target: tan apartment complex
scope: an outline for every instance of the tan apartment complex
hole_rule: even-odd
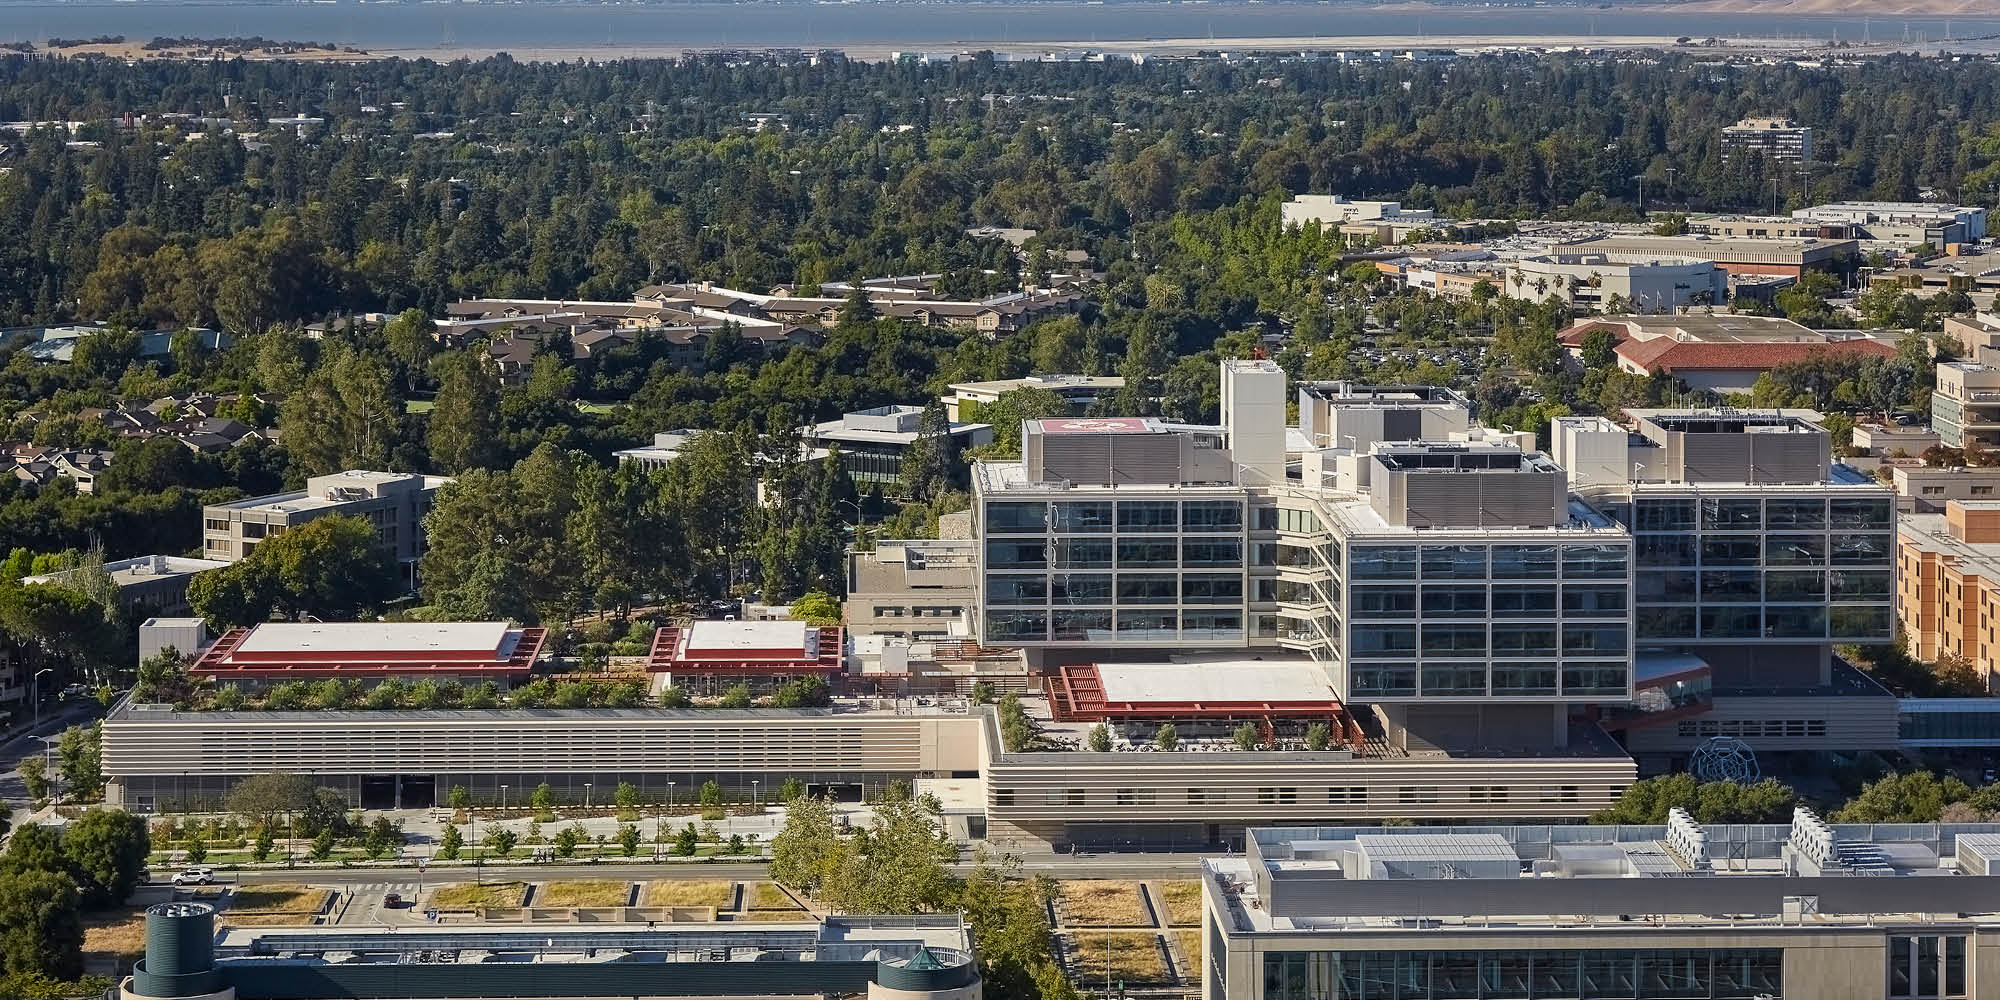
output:
[[[1907,650],[1919,659],[1932,660],[1948,655],[1967,659],[1992,689],[2000,677],[2000,551],[2000,501],[1951,501],[1946,502],[1944,514],[1915,514],[1902,518],[1897,541],[1897,612]]]

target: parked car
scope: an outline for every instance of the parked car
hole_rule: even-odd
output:
[[[389,892],[384,895],[382,904],[384,908],[394,909],[405,905],[404,899],[399,893]]]
[[[172,884],[176,886],[202,886],[212,884],[214,880],[214,873],[211,868],[185,868],[177,873],[172,877]]]

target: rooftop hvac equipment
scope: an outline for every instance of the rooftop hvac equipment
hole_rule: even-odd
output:
[[[1711,871],[1711,863],[1708,853],[1706,832],[1684,809],[1675,806],[1669,812],[1665,845],[1668,851],[1678,862],[1691,871]]]

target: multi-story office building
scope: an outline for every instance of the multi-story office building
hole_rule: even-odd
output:
[[[843,605],[843,623],[852,635],[879,635],[920,641],[959,638],[969,635],[967,615],[978,599],[976,543],[966,539],[885,540],[870,550],[849,553],[847,597]]]
[[[1554,296],[1580,312],[1607,309],[1647,314],[1672,314],[1683,306],[1724,303],[1727,297],[1727,272],[1710,259],[1696,256],[1661,256],[1603,252],[1588,246],[1514,260],[1508,265],[1506,278],[1509,294],[1538,301]],[[1619,310],[1613,302],[1627,303],[1625,309]]]
[[[1936,367],[1936,384],[1931,396],[1932,425],[1943,445],[1952,448],[2000,449],[2000,367],[1976,361],[1939,363]]]
[[[1987,211],[1985,207],[1916,202],[1841,201],[1795,210],[1793,218],[1849,226],[1860,239],[1902,242],[1930,242],[1939,247],[1952,243],[1976,242],[1986,237]]]
[[[425,550],[422,522],[438,490],[450,479],[417,474],[354,470],[309,478],[304,490],[204,507],[204,556],[229,563],[247,557],[260,541],[324,516],[339,515],[359,517],[373,525],[378,541],[404,563],[413,565]]]
[[[1630,528],[1635,540],[1635,641],[1642,663],[1673,664],[1676,657],[1694,656],[1714,701],[1675,725],[1631,728],[1627,745],[1657,769],[1673,765],[1700,740],[1712,735],[1755,737],[1752,744],[1768,749],[1849,749],[1895,745],[1893,697],[1831,654],[1834,643],[1883,643],[1893,636],[1895,498],[1875,480],[1831,462],[1829,435],[1800,411],[1632,410],[1636,431],[1597,417],[1558,418],[1552,433],[1558,460],[1570,472],[1571,485]]]
[[[812,448],[839,449],[843,466],[854,481],[863,487],[878,485],[891,494],[900,493],[903,483],[903,458],[919,438],[924,406],[888,405],[842,415],[838,420],[824,422],[805,428],[804,438]],[[985,424],[952,422],[947,433],[957,447],[971,447],[992,441],[992,427]]]
[[[2000,994],[2000,824],[1831,827],[1801,808],[1790,825],[1701,826],[1676,808],[1665,826],[1621,827],[1299,828],[1253,830],[1242,855],[1203,861],[1203,1000],[1770,1000],[1968,1000]]]
[[[1722,158],[1726,160],[1759,152],[1768,160],[1799,162],[1811,160],[1813,149],[1813,130],[1789,118],[1761,117],[1745,119],[1722,129],[1720,134]]]

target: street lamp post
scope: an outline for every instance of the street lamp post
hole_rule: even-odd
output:
[[[36,672],[32,679],[32,692],[31,697],[34,704],[34,725],[38,729],[41,721],[41,702],[39,696],[39,678],[44,674],[53,672],[54,668],[45,667]]]
[[[761,807],[761,801],[758,790],[760,784],[759,780],[753,779],[751,783],[753,787],[753,806]]]
[[[667,783],[669,791],[669,798],[667,808],[668,813],[671,814],[673,809],[673,794],[675,782],[670,779]]]
[[[590,812],[592,799],[591,794],[593,786],[592,782],[585,782],[584,786],[586,790],[586,813]]]

